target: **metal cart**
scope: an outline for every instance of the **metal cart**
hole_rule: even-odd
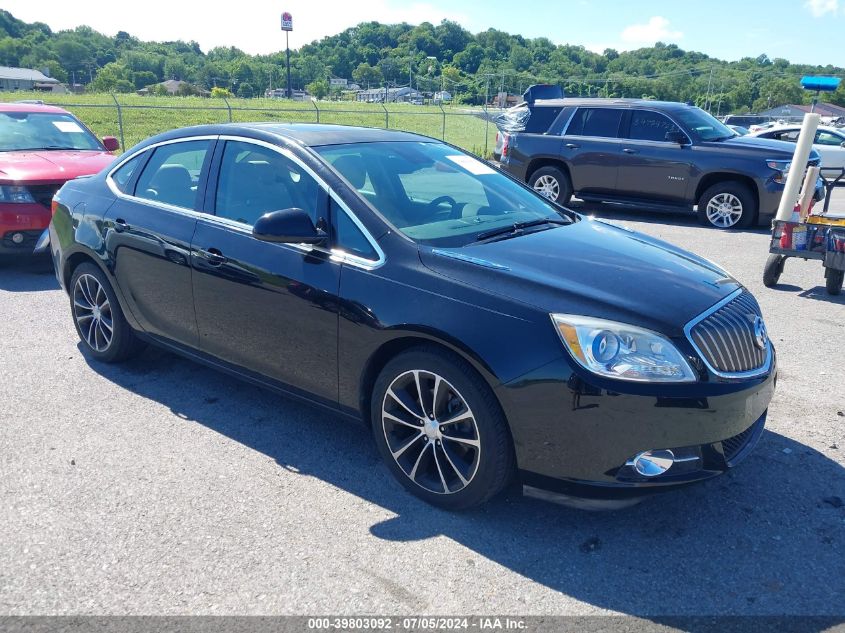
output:
[[[826,194],[822,213],[818,215],[809,215],[805,222],[782,221],[774,220],[768,259],[764,268],[763,282],[766,287],[772,287],[776,285],[784,269],[786,259],[791,257],[795,258],[821,260],[825,271],[826,289],[830,295],[837,295],[841,292],[845,275],[845,215],[828,214],[832,192],[845,177],[845,169],[840,168],[832,169],[822,168],[822,174],[825,184]]]

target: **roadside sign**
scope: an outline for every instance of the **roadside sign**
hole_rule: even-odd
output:
[[[281,29],[284,31],[293,31],[292,24],[292,15],[288,12],[284,12],[281,17]]]

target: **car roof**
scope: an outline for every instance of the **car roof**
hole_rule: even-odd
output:
[[[765,128],[754,133],[767,133],[791,130],[798,130],[802,128],[800,122],[795,124],[783,124]],[[817,129],[819,130],[837,133],[841,135],[845,133],[845,129],[822,125],[819,125]]]
[[[578,106],[588,106],[630,108],[642,107],[669,110],[674,110],[689,109],[695,107],[684,103],[643,99],[596,98],[589,98],[581,97],[577,98],[568,97],[560,99],[536,100],[532,107],[555,107]]]
[[[36,113],[38,112],[51,113],[70,114],[65,110],[56,106],[34,103],[10,102],[12,103],[0,103],[0,112],[31,112]]]
[[[166,141],[197,136],[222,135],[240,135],[272,141],[273,138],[286,140],[302,146],[313,147],[354,143],[367,143],[389,141],[420,142],[441,142],[436,139],[416,134],[395,130],[331,124],[256,122],[238,122],[200,125],[173,129],[146,139],[139,144],[138,148]]]

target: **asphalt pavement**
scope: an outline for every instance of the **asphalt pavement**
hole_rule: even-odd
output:
[[[781,614],[845,616],[845,297],[826,295],[821,263],[790,260],[776,290],[761,285],[769,238],[765,228],[727,233],[699,227],[691,216],[626,212],[600,206],[585,210],[688,248],[724,266],[757,296],[778,351],[780,374],[765,433],[755,453],[731,473],[702,485],[656,497],[628,510],[594,514],[522,498],[516,488],[474,513],[449,514],[418,502],[393,481],[363,429],[319,410],[261,390],[172,355],[151,349],[129,364],[108,367],[82,356],[64,296],[45,262],[3,262],[0,273],[0,614],[629,614],[659,621],[664,615]]]

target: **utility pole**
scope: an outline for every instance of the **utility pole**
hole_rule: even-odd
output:
[[[717,118],[720,116],[724,85],[724,75],[723,73],[721,80],[719,91],[719,94],[717,110]]]
[[[413,89],[412,67],[413,58],[409,59],[409,89]]]
[[[709,78],[708,83],[707,91],[707,95],[705,103],[705,108],[709,113],[711,104],[710,101],[710,97],[711,89],[713,74],[713,66],[711,65]]]

